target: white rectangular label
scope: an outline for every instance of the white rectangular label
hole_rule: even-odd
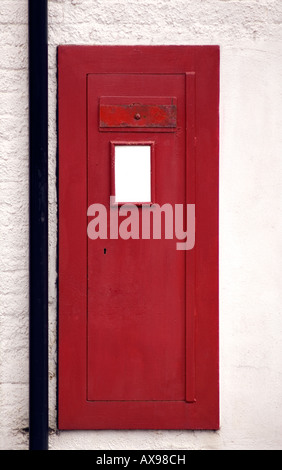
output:
[[[115,145],[115,152],[114,156],[115,160],[115,201],[119,203],[142,203],[151,202],[151,145]]]

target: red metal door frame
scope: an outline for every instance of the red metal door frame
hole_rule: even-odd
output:
[[[59,288],[59,352],[58,425],[60,429],[219,429],[218,286],[218,169],[219,139],[219,48],[214,46],[63,46],[59,48],[58,66],[59,76]],[[86,399],[87,272],[87,75],[97,73],[184,74],[186,78],[187,101],[186,106],[187,120],[186,147],[187,151],[186,166],[187,181],[186,202],[196,206],[196,241],[194,249],[186,252],[186,293],[187,315],[186,319],[187,365],[187,394],[185,402],[140,403],[132,402],[91,402]]]

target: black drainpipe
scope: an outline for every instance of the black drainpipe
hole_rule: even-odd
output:
[[[29,190],[30,200],[30,305],[30,335],[29,384],[30,388],[29,407],[29,450],[48,450],[48,61],[47,18],[47,0],[29,0],[29,98],[30,160]]]

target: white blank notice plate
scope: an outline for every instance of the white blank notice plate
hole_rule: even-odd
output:
[[[142,203],[151,202],[151,145],[115,145],[114,150],[114,166],[115,172],[114,176],[115,186],[115,202],[120,203]]]

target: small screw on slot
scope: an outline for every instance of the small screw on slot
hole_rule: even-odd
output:
[[[136,113],[134,117],[136,120],[140,120],[141,119],[141,115],[138,113]]]

